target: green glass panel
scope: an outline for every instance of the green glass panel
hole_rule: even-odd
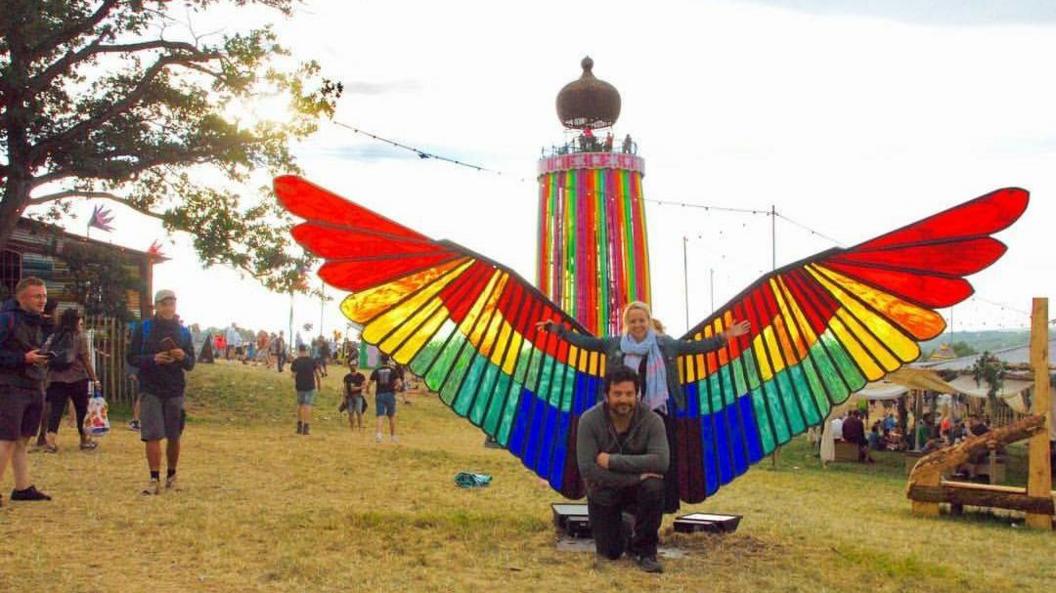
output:
[[[772,380],[763,382],[763,390],[768,410],[774,426],[776,441],[782,444],[788,441],[790,437],[788,426],[788,421],[782,408],[775,382]]]
[[[804,420],[809,427],[818,424],[821,420],[818,416],[818,412],[812,396],[810,387],[807,381],[803,366],[802,360],[801,363],[789,368],[789,373],[800,407],[803,412]]]
[[[454,363],[465,341],[464,337],[461,333],[456,331],[449,341],[438,356],[437,360],[429,370],[426,380],[427,383],[433,391],[440,391],[442,384]]]
[[[808,420],[811,425],[815,425],[827,416],[829,408],[828,400],[822,383],[818,375],[813,362],[809,355],[798,364],[806,380],[809,392],[807,396],[813,404],[809,409],[813,410],[812,414],[808,412]],[[818,420],[814,420],[815,416]]]
[[[499,422],[502,416],[502,412],[507,400],[511,383],[510,377],[504,373],[500,373],[498,378],[496,388],[492,397],[488,405],[488,409],[483,424],[484,430],[491,436],[495,437],[499,427]]]
[[[744,360],[748,384],[752,390],[761,388],[762,383],[756,362],[754,352],[750,350],[743,350],[741,358]]]
[[[857,365],[851,358],[847,351],[832,332],[827,330],[820,339],[832,357],[843,376],[848,387],[852,392],[860,389],[864,387],[866,383],[864,376]]]
[[[503,411],[497,439],[504,447],[508,445],[508,441],[515,415],[518,408],[524,385],[518,382],[513,382]]]
[[[562,398],[559,408],[562,412],[569,412],[571,409],[574,396],[576,373],[576,369],[569,365],[566,365],[565,380]]]
[[[461,416],[465,417],[478,393],[478,389],[481,383],[485,369],[485,359],[477,354],[469,365],[469,369],[462,383],[459,388],[457,395],[452,405],[453,410]]]
[[[802,413],[787,370],[783,370],[776,375],[776,385],[781,396],[787,418],[789,419],[789,423],[792,435],[799,434],[805,430],[805,424]]]
[[[517,355],[516,364],[514,370],[513,380],[523,383],[525,379],[525,375],[527,371],[529,362],[532,355],[533,347],[527,339],[522,340],[520,349]]]
[[[757,425],[764,454],[768,454],[774,450],[776,446],[774,437],[765,401],[764,395],[761,389],[751,389],[751,397]]]
[[[554,359],[548,355],[543,355],[542,368],[538,381],[538,390],[534,392],[538,398],[545,401],[549,401],[553,380]]]
[[[538,396],[539,370],[545,355],[540,349],[533,348],[530,355],[528,369],[524,380],[524,384],[527,389]]]
[[[737,357],[732,360],[729,365],[732,369],[732,372],[735,380],[736,388],[736,392],[738,396],[746,394],[749,390],[746,380],[744,366],[741,357]]]
[[[498,367],[485,358],[485,370],[482,384],[475,399],[469,418],[476,425],[481,425],[483,421],[483,417],[491,399],[497,379],[500,373]]]
[[[821,341],[815,343],[811,346],[810,353],[811,360],[817,363],[819,374],[827,390],[832,402],[837,403],[841,403],[846,400],[850,393],[831,360]]]
[[[429,341],[415,356],[409,365],[411,372],[418,376],[424,376],[429,367],[441,352],[444,344],[448,338],[457,326],[448,319],[444,321],[439,329],[436,333]],[[439,385],[429,385],[427,380],[427,385],[434,391]]]
[[[460,353],[456,359],[451,371],[440,392],[441,399],[445,404],[451,405],[457,395],[464,378],[470,368],[472,360],[476,353],[474,349],[467,344]]]

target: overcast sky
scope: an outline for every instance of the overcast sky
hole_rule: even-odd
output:
[[[531,280],[535,277],[537,191],[534,173],[540,148],[564,140],[553,106],[557,90],[580,75],[579,61],[587,54],[595,60],[594,74],[619,88],[624,106],[615,133],[633,135],[646,162],[645,193],[649,199],[776,211],[820,234],[777,220],[777,265],[841,244],[849,246],[993,190],[1012,185],[1031,190],[1032,202],[1021,222],[998,236],[1010,250],[997,264],[970,279],[979,296],[953,310],[957,330],[1026,327],[1031,296],[1056,296],[1052,243],[1056,182],[1056,79],[1052,75],[1056,44],[1056,2],[953,2],[781,0],[665,2],[387,2],[331,0],[306,3],[291,19],[249,12],[209,17],[243,25],[265,17],[297,57],[318,59],[327,75],[346,85],[335,120],[435,152],[505,172],[504,176],[478,172],[396,150],[330,123],[295,150],[307,178],[431,236],[453,240],[507,264]],[[655,311],[676,334],[686,328],[682,257],[683,236],[688,237],[690,326],[711,312],[711,275],[717,308],[771,266],[770,218],[648,203],[647,209]],[[185,237],[175,236],[166,249],[175,259],[155,268],[155,286],[176,288],[183,318],[207,325],[238,325],[275,330],[287,327],[290,297],[270,294],[228,268],[201,269]],[[129,212],[118,210],[113,242],[144,250],[161,231]],[[320,322],[320,303],[297,299],[295,325]],[[323,310],[326,331],[346,326],[334,300]]]

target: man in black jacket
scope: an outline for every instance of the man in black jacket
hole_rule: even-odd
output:
[[[623,367],[607,373],[604,382],[605,399],[586,411],[579,420],[577,431],[577,463],[586,486],[589,518],[598,554],[612,560],[618,559],[627,547],[622,534],[622,511],[633,508],[635,513],[634,531],[627,551],[636,555],[640,567],[647,572],[662,572],[662,567],[656,558],[659,528],[661,524],[664,487],[663,476],[669,466],[669,449],[662,418],[638,402],[639,378],[633,370]]]
[[[37,501],[50,500],[49,496],[39,491],[30,483],[27,452],[28,439],[36,433],[42,417],[44,393],[48,355],[40,351],[43,341],[41,316],[47,299],[46,286],[40,278],[26,277],[16,285],[15,299],[4,304],[0,317],[0,482],[9,463],[13,466],[15,487],[11,493],[11,500]]]
[[[140,436],[145,445],[151,480],[141,494],[150,495],[160,494],[161,440],[166,439],[167,476],[165,486],[167,490],[176,490],[176,470],[180,452],[180,440],[185,420],[184,406],[185,372],[194,369],[195,357],[190,332],[181,325],[176,313],[176,294],[170,290],[159,290],[155,296],[155,316],[145,321],[134,331],[128,354],[128,362],[139,369],[140,409]]]

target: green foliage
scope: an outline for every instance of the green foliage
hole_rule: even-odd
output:
[[[49,218],[59,219],[69,215],[71,201],[98,198],[117,201],[145,215],[160,219],[167,230],[189,232],[204,265],[230,264],[257,278],[267,287],[284,292],[298,290],[299,271],[312,264],[312,258],[292,249],[288,231],[293,222],[277,205],[268,188],[246,194],[237,188],[260,182],[256,176],[297,172],[289,144],[316,131],[319,119],[331,116],[343,86],[323,78],[316,62],[294,63],[271,27],[200,37],[189,20],[214,7],[260,5],[289,15],[293,0],[189,0],[179,3],[161,1],[5,0],[0,28],[0,149],[6,158],[0,165],[0,178],[5,179],[0,207],[0,247],[7,241],[17,219],[28,206],[50,205]],[[287,113],[278,120],[247,121],[243,115],[256,101],[276,98],[286,103]]]
[[[144,280],[139,277],[134,265],[129,263],[117,251],[104,245],[66,241],[60,242],[52,241],[45,250],[46,254],[66,263],[70,280],[66,288],[75,302],[84,304],[86,315],[112,317],[124,322],[133,318],[128,308],[128,291],[146,292]]]
[[[978,352],[970,345],[963,341],[959,341],[952,344],[951,347],[958,358],[975,354]]]
[[[989,387],[988,390],[988,397],[992,400],[1002,388],[1005,371],[1005,363],[988,352],[984,352],[977,360],[973,366],[973,377],[977,385],[981,385],[984,380]]]

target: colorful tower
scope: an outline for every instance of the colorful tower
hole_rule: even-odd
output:
[[[616,335],[621,329],[620,311],[626,303],[635,300],[650,302],[650,283],[643,188],[644,164],[630,135],[617,139],[612,129],[619,115],[621,102],[619,93],[612,85],[593,76],[591,57],[582,59],[582,77],[565,86],[557,96],[557,113],[566,131],[566,141],[541,158],[538,165],[539,197],[539,235],[537,261],[537,288],[596,335]]]

